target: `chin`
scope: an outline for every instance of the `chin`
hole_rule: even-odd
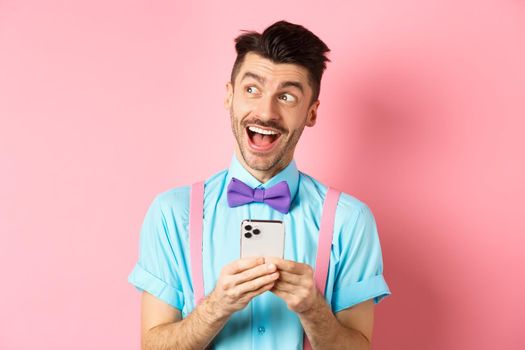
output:
[[[249,149],[245,148],[241,153],[247,166],[254,170],[259,171],[268,171],[274,168],[279,163],[280,159],[278,154],[260,155],[252,153]]]

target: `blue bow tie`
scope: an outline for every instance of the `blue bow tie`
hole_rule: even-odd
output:
[[[253,189],[241,181],[233,177],[228,185],[227,194],[228,203],[230,207],[234,207],[254,202],[262,202],[267,204],[276,210],[284,214],[288,213],[291,202],[291,194],[287,182],[285,181],[280,182],[270,188],[264,189],[257,188]]]

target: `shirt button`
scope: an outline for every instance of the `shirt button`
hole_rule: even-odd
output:
[[[259,327],[258,328],[259,335],[263,335],[265,332],[265,328],[261,326]]]

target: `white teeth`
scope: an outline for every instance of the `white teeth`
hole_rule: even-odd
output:
[[[275,135],[278,133],[274,131],[261,129],[253,126],[250,126],[249,129],[250,131],[265,135]]]

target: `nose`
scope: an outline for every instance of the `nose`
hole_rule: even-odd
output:
[[[257,118],[261,120],[272,120],[280,118],[277,109],[277,104],[273,96],[266,95],[261,97],[257,102],[256,108],[255,108],[254,112]]]

